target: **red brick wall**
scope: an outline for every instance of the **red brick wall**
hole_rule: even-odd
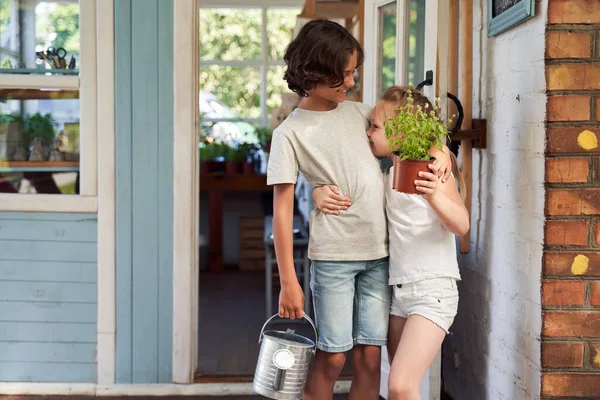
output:
[[[542,288],[543,325],[542,332],[542,398],[600,398],[600,148],[598,144],[600,137],[600,0],[548,0],[548,21],[546,47],[546,80],[548,93],[547,114],[545,245]]]

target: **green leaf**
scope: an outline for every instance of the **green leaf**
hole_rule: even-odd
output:
[[[436,104],[432,110],[428,107],[414,106],[414,101],[409,91],[409,95],[406,105],[396,110],[396,116],[388,118],[385,122],[385,131],[388,142],[389,149],[394,153],[398,154],[401,159],[430,160],[429,150],[434,147],[441,149],[445,140],[449,137],[448,129],[444,123],[436,116],[439,109]]]

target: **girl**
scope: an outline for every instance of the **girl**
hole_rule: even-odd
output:
[[[456,283],[460,278],[456,255],[455,235],[464,235],[469,229],[469,216],[455,182],[451,179],[444,182],[438,178],[438,168],[433,164],[429,164],[430,172],[420,172],[415,184],[420,196],[401,193],[392,189],[393,172],[384,175],[389,242],[389,283],[392,287],[392,295],[388,336],[388,349],[391,366],[389,378],[389,399],[420,400],[419,388],[424,375],[440,347],[457,313],[458,295]],[[395,110],[407,104],[409,87],[390,87],[383,95],[371,114],[371,125],[367,132],[372,151],[377,157],[387,157],[391,155],[385,133],[385,119],[395,116]],[[331,191],[339,193],[336,187],[316,188],[312,196],[318,208],[326,213],[333,214],[348,208],[348,198],[340,203],[340,195],[331,195]],[[425,96],[414,89],[410,89],[415,105],[432,109],[432,105]],[[463,195],[464,183],[456,164],[456,160],[453,156],[453,177],[459,181]]]

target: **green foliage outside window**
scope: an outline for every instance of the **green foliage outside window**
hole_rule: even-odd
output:
[[[201,55],[199,83],[202,91],[215,94],[218,98],[242,118],[261,118],[260,99],[260,66],[235,66],[203,65],[202,60],[209,61],[219,60],[230,61],[261,61],[262,9],[232,9],[216,8],[216,9],[200,9],[200,51]],[[267,52],[269,60],[282,60],[286,48],[289,43],[299,9],[268,9],[267,14]],[[266,87],[268,112],[281,105],[280,94],[288,91],[287,84],[283,79],[284,66],[270,66],[267,71]]]

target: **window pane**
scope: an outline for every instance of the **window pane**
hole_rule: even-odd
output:
[[[80,55],[79,12],[79,2],[28,0],[30,1],[0,0],[0,73],[44,73],[51,72],[61,74],[76,74],[79,67]]]
[[[387,88],[395,84],[396,64],[396,3],[394,2],[379,8],[379,23],[380,29],[378,45],[379,63],[379,69],[381,73],[378,80],[378,97]]]
[[[200,88],[202,92],[212,94],[227,107],[227,109],[217,106],[209,108],[207,111],[213,113],[214,117],[207,114],[206,117],[215,118],[259,118],[261,113],[260,110],[260,77],[258,68],[248,67],[206,66],[200,68]]]
[[[299,9],[269,9],[267,12],[267,25],[269,52],[269,60],[282,60],[286,49],[291,40],[293,30],[296,23],[297,15],[302,11]]]
[[[267,100],[268,116],[270,119],[273,109],[280,107],[282,104],[282,99],[281,94],[291,92],[288,88],[287,83],[283,78],[286,67],[284,66],[277,66],[268,68],[267,77]]]
[[[200,52],[202,60],[258,60],[261,56],[261,45],[262,17],[260,9],[210,9],[200,8]]]
[[[424,76],[425,32],[425,9],[426,5],[424,1],[420,0],[410,0],[409,7],[409,15],[408,58],[408,82],[415,86],[424,80]]]
[[[74,91],[30,90],[0,90],[0,96],[8,100],[0,104],[0,192],[67,194],[76,194],[78,190],[79,152],[79,121],[80,115],[78,93]]]

